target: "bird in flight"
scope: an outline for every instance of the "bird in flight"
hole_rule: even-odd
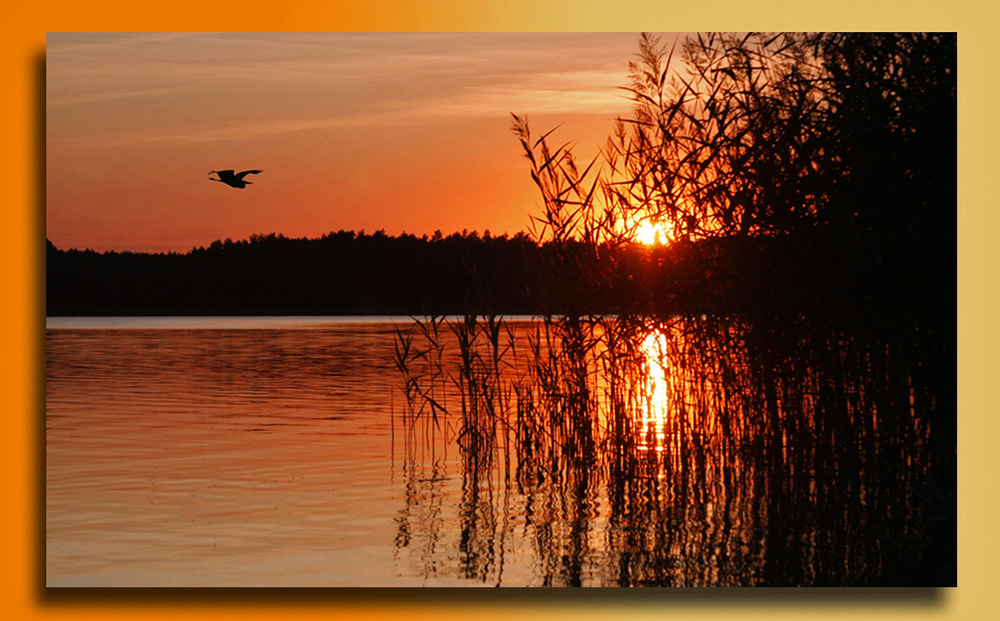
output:
[[[234,173],[234,170],[230,169],[231,170],[210,171],[209,175],[213,174],[217,174],[219,178],[215,178],[209,177],[210,180],[221,182],[226,184],[234,188],[245,188],[246,185],[252,184],[252,182],[243,180],[247,174],[257,174],[263,172],[262,170],[248,170],[238,173]]]

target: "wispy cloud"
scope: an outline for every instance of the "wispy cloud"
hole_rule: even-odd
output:
[[[507,116],[507,112],[616,115],[628,108],[617,87],[624,82],[634,35],[474,35],[314,34],[258,35],[251,34],[111,35],[50,35],[48,54],[48,102],[51,146],[71,148],[251,139],[295,132],[439,122],[451,119]]]

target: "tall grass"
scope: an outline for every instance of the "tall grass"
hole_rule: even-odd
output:
[[[680,50],[689,73],[670,73],[675,51],[644,35],[628,89],[635,103],[634,118],[620,122],[598,159],[579,165],[568,145],[551,146],[552,131],[535,139],[525,118],[514,115],[512,126],[542,197],[542,212],[532,217],[532,236],[546,252],[530,293],[546,312],[523,325],[475,308],[463,317],[419,319],[397,332],[396,364],[404,379],[405,421],[413,438],[455,440],[462,462],[461,563],[468,577],[501,582],[507,540],[528,536],[545,584],[911,584],[948,575],[948,569],[912,570],[915,563],[941,562],[927,542],[955,517],[937,489],[948,489],[950,435],[932,435],[933,421],[948,421],[948,406],[934,395],[940,384],[915,381],[932,361],[935,345],[905,326],[898,333],[855,332],[793,316],[678,316],[649,303],[650,292],[631,285],[617,249],[632,245],[643,222],[666,226],[676,245],[715,237],[782,234],[819,222],[828,197],[817,189],[822,146],[819,133],[829,113],[810,36],[697,37]],[[495,493],[522,497],[526,522],[520,536],[509,527]],[[616,314],[591,315],[587,287],[613,295]],[[893,534],[878,523],[878,514],[893,513]],[[659,249],[644,251],[655,265]]]
[[[544,584],[857,584],[926,583],[946,574],[947,557],[936,556],[928,540],[946,533],[951,514],[943,465],[936,462],[932,424],[948,408],[920,378],[921,369],[933,364],[933,351],[913,355],[922,345],[810,324],[768,326],[727,318],[700,317],[639,320],[635,317],[547,318],[518,323],[481,317],[438,320],[442,367],[422,372],[411,412],[420,412],[423,395],[436,395],[453,407],[434,416],[411,416],[412,442],[425,443],[448,427],[459,452],[462,503],[458,506],[460,565],[470,579],[503,582],[504,554],[528,546]],[[421,319],[410,354],[420,368],[436,345],[423,340],[434,333]]]

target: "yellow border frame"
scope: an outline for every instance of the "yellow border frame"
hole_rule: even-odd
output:
[[[2,565],[0,581],[0,615],[6,619],[329,619],[444,619],[474,617],[479,621],[510,618],[596,619],[625,614],[632,618],[764,618],[947,619],[990,618],[999,590],[992,583],[998,548],[992,528],[997,504],[992,485],[997,463],[991,444],[997,414],[990,395],[998,331],[990,316],[999,302],[995,285],[997,210],[990,181],[996,122],[989,112],[996,99],[994,30],[1000,13],[994,4],[916,1],[844,0],[832,6],[771,0],[761,3],[721,0],[712,4],[623,0],[424,0],[317,0],[142,3],[118,0],[43,0],[6,7],[1,57],[11,93],[0,99],[3,147],[0,169],[0,247],[2,283],[2,377],[4,401],[0,453]],[[44,448],[43,263],[44,213],[44,56],[46,31],[196,31],[219,30],[272,31],[683,31],[702,30],[957,30],[959,43],[959,589],[846,590],[580,591],[368,591],[101,591],[46,593],[43,588],[44,495],[42,473]]]

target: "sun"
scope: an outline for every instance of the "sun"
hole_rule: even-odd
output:
[[[660,244],[665,245],[673,238],[669,233],[666,223],[662,222],[642,221],[638,226],[635,233],[635,239],[639,242],[650,246]]]

